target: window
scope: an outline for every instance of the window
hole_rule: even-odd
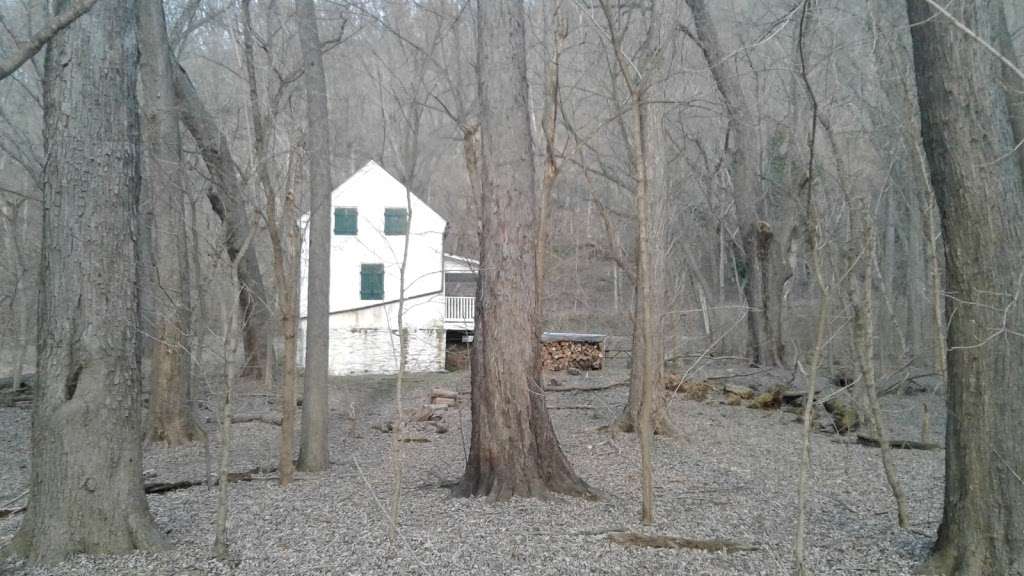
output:
[[[334,213],[334,235],[357,235],[357,221],[358,213],[356,208],[335,208]]]
[[[385,224],[384,231],[385,235],[405,235],[408,231],[408,211],[404,208],[385,208]]]
[[[362,300],[384,300],[384,289],[383,285],[384,269],[383,264],[363,264],[361,267],[361,286],[360,295]]]

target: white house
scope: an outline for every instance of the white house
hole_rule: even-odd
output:
[[[408,256],[406,260],[403,322],[408,331],[407,370],[412,371],[441,371],[445,365],[446,338],[472,333],[476,261],[443,253],[443,246],[447,223],[443,218],[376,163],[372,160],[331,193],[333,222],[331,256],[329,373],[333,375],[397,372],[399,354],[398,319],[401,267],[408,234]],[[299,365],[304,362],[307,297],[308,229],[304,239],[300,269],[300,306]],[[446,285],[451,287],[453,295],[446,295]]]

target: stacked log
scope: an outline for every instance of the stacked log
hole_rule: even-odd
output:
[[[581,370],[601,370],[603,362],[604,353],[600,342],[590,342],[560,340],[543,343],[543,369],[554,371],[561,371],[570,369]]]
[[[458,395],[456,391],[438,387],[431,389],[429,404],[427,406],[436,411],[442,411],[448,408],[457,406],[458,402]]]

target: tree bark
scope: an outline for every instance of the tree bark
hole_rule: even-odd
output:
[[[751,358],[757,364],[768,366],[780,366],[784,357],[781,316],[782,291],[786,276],[783,269],[784,256],[771,224],[759,217],[757,209],[760,187],[758,143],[759,139],[754,116],[738,77],[726,70],[725,64],[730,58],[725,51],[704,0],[686,0],[694,19],[694,31],[727,111],[730,139],[733,144],[730,160],[737,222],[740,228],[746,274],[744,288],[748,309],[747,315]]]
[[[137,62],[135,3],[128,0],[107,0],[54,37],[45,58],[44,103],[46,153],[37,376],[33,406],[30,507],[10,547],[34,563],[56,562],[76,553],[120,553],[159,546],[161,539],[144,498],[142,475],[139,333],[136,238],[140,177],[139,120],[135,86]]]
[[[250,225],[237,166],[232,156],[226,136],[221,132],[213,115],[207,110],[184,69],[172,60],[175,66],[174,77],[175,95],[180,106],[181,118],[197,145],[214,185],[206,191],[212,209],[224,225],[227,239],[225,244],[228,258],[235,262],[239,253],[244,252],[237,268],[238,279],[242,287],[239,298],[243,330],[243,347],[246,360],[239,376],[260,378],[266,363],[267,340],[270,336],[268,299],[254,246],[242,247],[250,234]]]
[[[590,488],[576,476],[557,441],[546,406],[541,378],[540,315],[537,306],[537,212],[526,76],[525,12],[522,0],[482,0],[477,3],[478,90],[481,107],[481,170],[482,198],[481,256],[471,380],[472,430],[470,452],[463,477],[454,492],[460,495],[485,495],[500,501],[516,496],[542,496],[550,491],[578,495],[590,495]]]
[[[51,17],[45,26],[24,43],[20,45],[2,60],[0,60],[0,81],[19,69],[23,64],[34,56],[57,34],[73,23],[80,17],[91,9],[97,0],[78,0],[71,2],[66,2],[63,9]]]
[[[202,439],[206,434],[193,417],[190,402],[190,376],[189,355],[185,352],[186,338],[190,331],[189,268],[186,250],[182,153],[179,112],[174,95],[173,76],[162,0],[141,2],[138,7],[139,47],[140,57],[138,87],[142,110],[143,174],[141,203],[150,206],[154,215],[151,242],[152,252],[140,262],[152,266],[154,313],[147,337],[154,338],[150,382],[148,439],[174,446]]]
[[[308,472],[324,471],[329,463],[327,414],[328,410],[328,382],[330,297],[331,223],[331,195],[333,188],[330,160],[330,139],[325,77],[323,67],[316,14],[313,0],[298,0],[296,7],[302,56],[305,69],[304,76],[307,121],[306,142],[310,191],[308,306],[307,310],[304,391],[298,469]]]
[[[1001,78],[1007,100],[1010,126],[1012,130],[1013,140],[1012,144],[1017,147],[1017,156],[1019,164],[1024,168],[1024,110],[1024,80],[1008,66],[1001,65]],[[1020,61],[1013,44],[1013,37],[1010,33],[1006,17],[1004,1],[991,1],[995,45],[1002,55],[1020,69]]]
[[[1006,155],[1010,145],[1009,114],[1003,87],[998,83],[1000,61],[938,14],[925,0],[908,1],[924,140],[944,233],[949,295],[954,299],[946,312],[949,325],[947,361],[948,375],[945,487],[943,516],[932,556],[921,572],[952,575],[1017,574],[1024,572],[1024,485],[1019,478],[1024,466],[1024,428],[1019,420],[1023,408],[1018,382],[1024,369],[1024,346],[1020,337],[1024,323],[1024,308],[1020,304],[1020,272],[1024,267],[1024,196],[1021,168],[1014,154]],[[982,37],[991,37],[993,26],[988,2],[950,4],[951,14]]]

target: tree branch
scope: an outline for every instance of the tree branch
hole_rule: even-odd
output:
[[[94,5],[97,0],[78,0],[61,13],[51,18],[47,24],[26,42],[22,44],[0,62],[0,81],[17,70],[27,61],[34,56],[59,32],[74,22]]]

